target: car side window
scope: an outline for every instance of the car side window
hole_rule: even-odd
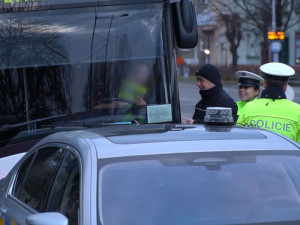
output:
[[[66,151],[62,148],[56,147],[49,147],[38,150],[32,157],[33,157],[31,161],[27,160],[21,167],[16,180],[15,187],[13,195],[21,201],[34,209],[39,212],[43,211],[52,186],[52,184],[60,166],[63,159]]]
[[[15,186],[14,196],[16,197],[21,195],[21,193],[25,180],[26,180],[27,172],[32,163],[32,161],[34,157],[36,154],[31,154],[33,155],[29,156],[21,166],[19,170],[18,177],[16,181]]]
[[[65,215],[69,220],[69,225],[76,225],[78,224],[80,204],[80,166],[79,161],[74,153],[70,151],[66,156],[62,163],[53,185],[53,186],[47,207],[45,211],[50,212],[59,212]]]

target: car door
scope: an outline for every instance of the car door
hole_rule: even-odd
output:
[[[14,179],[8,195],[5,200],[4,204],[1,205],[2,211],[6,211],[5,215],[2,219],[2,223],[6,225],[15,224],[25,225],[26,218],[28,215],[42,212],[60,212],[68,217],[72,222],[69,224],[78,224],[74,220],[78,221],[78,217],[79,199],[79,188],[80,184],[79,161],[76,155],[65,147],[53,146],[49,146],[47,147],[41,148],[30,155],[22,163]],[[73,208],[69,207],[72,203]],[[74,203],[78,201],[76,206]]]

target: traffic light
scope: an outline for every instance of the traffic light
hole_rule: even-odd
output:
[[[269,31],[268,34],[268,39],[271,40],[284,40],[285,36],[284,32],[282,31],[276,31],[278,32],[273,31]]]

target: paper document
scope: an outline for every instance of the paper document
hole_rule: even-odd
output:
[[[166,104],[162,105],[159,105],[147,106],[147,111],[148,123],[157,123],[168,122],[172,121],[172,109],[171,104]]]

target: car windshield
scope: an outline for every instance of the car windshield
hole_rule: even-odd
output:
[[[105,122],[123,122],[136,120],[140,123],[167,122],[172,122],[170,98],[166,87],[165,66],[165,60],[163,52],[163,4],[137,4],[133,5],[90,7],[11,13],[0,14],[0,106],[0,125],[9,123],[9,119],[18,123],[61,114],[74,115],[68,120],[75,121],[80,121],[93,118],[98,121]],[[158,118],[155,113],[160,110],[165,113],[164,118]]]
[[[300,184],[299,180],[300,170],[300,152],[256,152],[252,152],[224,152],[168,155],[141,157],[134,157],[130,159],[110,159],[99,162],[101,168],[99,172],[99,224],[106,225],[122,225],[129,224],[133,225],[154,224],[174,225],[219,224],[241,224],[265,222],[300,221]]]

